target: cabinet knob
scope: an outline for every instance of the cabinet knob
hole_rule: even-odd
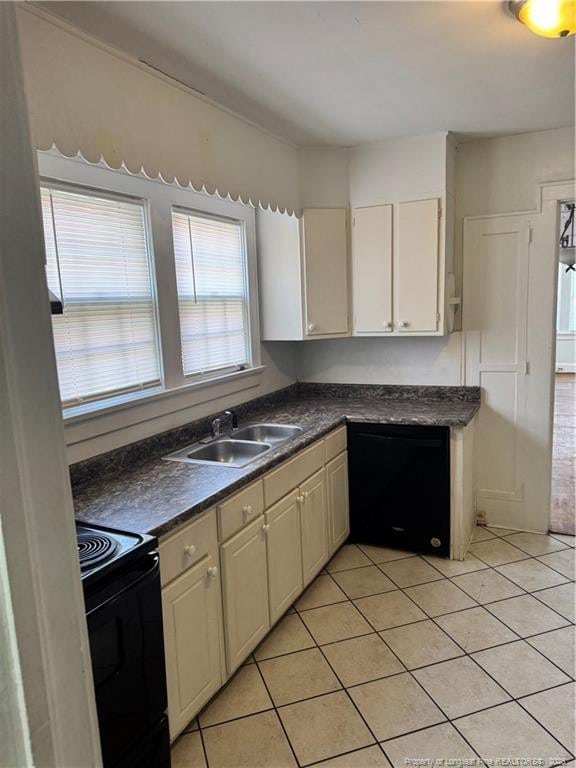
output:
[[[305,500],[306,499],[309,497],[309,491],[305,491],[303,495]]]
[[[184,546],[184,551],[187,556],[190,557],[194,555],[196,551],[196,546],[192,544],[191,544]]]
[[[216,566],[212,566],[207,569],[207,572],[210,577],[216,577],[218,573],[218,569]]]
[[[247,505],[242,508],[244,518],[246,518],[253,513],[253,509],[252,505]]]
[[[298,495],[296,499],[299,504],[302,504],[304,501],[304,496],[302,495]]]
[[[316,324],[314,323],[309,323],[307,327],[308,331],[311,332],[315,330],[316,328]]]
[[[269,531],[270,527],[270,525],[268,524],[263,524],[262,529],[266,534]]]
[[[398,327],[400,328],[404,328],[408,326],[408,322],[406,321],[399,321],[398,323]]]
[[[382,324],[385,329],[389,329],[391,327],[391,323],[388,321],[384,321]]]

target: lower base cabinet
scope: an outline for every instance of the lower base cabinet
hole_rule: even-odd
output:
[[[221,546],[222,585],[227,669],[229,674],[236,670],[264,636],[270,627],[268,593],[266,529],[264,515],[260,515],[256,520],[243,529]]]
[[[170,731],[172,741],[245,660],[319,572],[336,549],[346,540],[349,530],[346,431],[340,428],[295,456],[260,480],[245,488],[161,543],[160,551],[163,586],[162,592]]]
[[[305,586],[309,583],[324,565],[328,557],[328,527],[326,481],[326,470],[323,468],[303,483],[300,487],[301,523],[302,557],[303,582]]]
[[[218,689],[224,681],[222,650],[220,581],[218,577],[218,564],[212,556],[207,556],[162,590],[162,597],[170,734],[173,739]]]
[[[326,465],[326,477],[329,517],[329,532],[330,554],[334,553],[348,538],[350,530],[347,451],[346,450]]]
[[[266,512],[266,526],[268,577],[270,618],[271,624],[275,623],[298,597],[303,588],[302,567],[299,491],[294,490]]]

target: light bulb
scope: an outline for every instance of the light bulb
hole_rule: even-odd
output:
[[[508,4],[513,14],[532,31],[538,35],[553,38],[567,36],[576,33],[576,0],[516,0]]]

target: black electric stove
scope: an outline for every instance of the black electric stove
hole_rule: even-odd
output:
[[[130,563],[157,548],[157,539],[149,535],[132,533],[95,525],[77,522],[76,526],[78,549],[82,578],[85,594],[90,586],[104,579],[108,579],[120,570],[124,570]]]
[[[170,768],[170,757],[161,598],[161,590],[157,541],[154,537],[77,522],[77,538],[89,637],[95,693],[104,768]]]

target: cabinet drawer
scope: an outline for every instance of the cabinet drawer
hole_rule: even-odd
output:
[[[324,440],[320,440],[298,454],[292,459],[283,464],[264,478],[264,495],[266,507],[270,506],[296,487],[304,480],[310,476],[324,465],[325,457]]]
[[[159,547],[161,580],[162,586],[166,585],[209,553],[217,559],[218,547],[216,519],[216,511],[212,509],[199,519],[194,521],[183,529],[160,543]]]
[[[249,486],[225,501],[218,506],[218,522],[221,541],[224,541],[245,525],[260,515],[264,509],[264,498],[262,480]]]
[[[331,433],[325,438],[326,454],[326,462],[330,461],[346,449],[347,442],[346,427],[344,426]]]

